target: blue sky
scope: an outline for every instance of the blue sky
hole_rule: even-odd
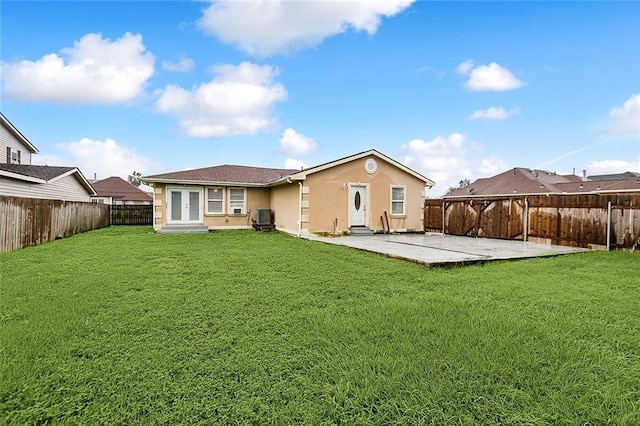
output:
[[[1,1],[1,111],[40,151],[34,163],[78,166],[88,178],[125,177],[135,169],[144,175],[224,164],[236,164],[277,168],[311,166],[373,148],[389,155],[437,182],[430,196],[439,196],[460,180],[491,176],[513,167],[541,168],[562,173],[595,174],[640,170],[640,1],[579,2],[447,1],[378,0],[189,2],[185,1]]]

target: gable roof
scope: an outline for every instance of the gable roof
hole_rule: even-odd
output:
[[[462,188],[457,189],[450,194],[444,196],[444,198],[467,197],[498,196],[529,195],[574,193],[613,192],[640,191],[640,184],[637,177],[622,179],[612,179],[595,181],[574,175],[561,175],[544,170],[537,170],[522,168],[515,168],[489,178],[481,178]]]
[[[42,184],[52,183],[67,176],[72,175],[84,186],[90,195],[95,195],[94,189],[78,168],[74,167],[49,166],[33,165],[7,164],[0,164],[0,176],[30,182]]]
[[[113,176],[102,180],[92,182],[92,185],[96,192],[97,196],[110,197],[125,201],[152,201],[154,197],[121,178],[116,176]]]
[[[435,182],[385,155],[373,149],[302,170],[262,168],[256,167],[232,165],[225,165],[154,175],[141,177],[143,181],[149,183],[173,183],[217,185],[230,185],[255,186],[259,187],[277,185],[292,180],[304,180],[310,174],[319,172],[339,165],[370,156],[378,157],[422,181],[429,186],[434,186]]]
[[[271,182],[287,176],[297,171],[290,169],[278,169],[231,165],[222,165],[211,167],[203,168],[146,176],[142,177],[143,182],[174,183],[207,184],[230,185],[255,186],[263,186]]]
[[[353,161],[372,156],[380,159],[391,164],[407,173],[424,182],[428,186],[434,186],[435,182],[417,172],[385,155],[374,149],[365,151],[316,166],[298,171],[288,176],[289,179],[294,180],[304,180],[309,175],[315,173]],[[287,177],[275,183],[279,183],[287,178]]]
[[[39,151],[11,122],[0,112],[0,123],[21,142],[33,153],[38,153]]]

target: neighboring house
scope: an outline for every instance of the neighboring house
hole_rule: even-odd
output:
[[[33,198],[55,199],[69,201],[80,201],[89,202],[91,196],[96,194],[91,185],[77,167],[63,167],[32,165],[32,154],[38,153],[36,147],[0,112],[0,195]]]
[[[174,226],[195,224],[209,230],[231,228],[251,228],[257,209],[270,208],[276,229],[296,235],[312,233],[337,233],[386,229],[384,218],[388,218],[388,230],[398,232],[423,230],[423,200],[426,190],[434,185],[433,181],[375,150],[370,150],[303,170],[275,169],[226,165],[142,177],[143,181],[154,187],[154,228],[160,231],[169,229]]]
[[[623,193],[640,193],[640,173],[628,172],[622,174],[593,176],[561,175],[549,171],[520,168],[515,168],[492,177],[479,179],[464,187],[456,190],[444,196],[444,198],[458,198],[500,196],[543,195],[548,194],[560,195],[569,194],[600,194]]]
[[[91,182],[97,196],[91,198],[91,202],[118,205],[151,205],[153,201],[153,197],[149,194],[121,178],[116,176],[113,176],[105,179]]]
[[[38,154],[38,149],[0,112],[0,163],[5,164],[18,164],[31,165],[31,154]]]

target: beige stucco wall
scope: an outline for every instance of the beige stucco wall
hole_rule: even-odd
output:
[[[387,212],[390,230],[399,232],[423,230],[423,193],[425,185],[423,181],[376,156],[369,156],[310,174],[302,181],[285,182],[270,188],[247,188],[247,214],[229,216],[227,208],[224,215],[206,215],[206,186],[185,186],[184,188],[196,188],[203,191],[203,223],[211,229],[249,228],[258,208],[266,207],[272,209],[274,222],[278,230],[294,234],[302,234],[327,232],[340,234],[349,230],[350,222],[350,208],[349,191],[351,185],[362,185],[366,187],[366,212],[365,225],[375,231],[382,232],[383,228],[381,217]],[[154,226],[158,231],[166,222],[166,185],[156,184],[154,191]],[[400,185],[405,187],[405,215],[391,216],[391,186]],[[377,162],[377,170],[370,174],[365,169],[365,162],[371,158]]]
[[[362,185],[366,187],[366,225],[375,231],[383,231],[381,218],[386,210],[389,221],[389,227],[392,232],[423,231],[423,200],[424,182],[376,156],[369,156],[311,174],[303,181],[301,219],[301,233],[335,232],[340,233],[350,230],[349,189],[351,185]],[[279,224],[287,228],[297,227],[298,211],[291,206],[297,206],[299,195],[297,185],[293,184],[285,184],[272,189],[271,204]],[[405,215],[391,216],[391,188],[395,185],[405,185]],[[365,169],[365,161],[370,158],[375,159],[377,166],[376,173],[369,174]]]
[[[251,228],[251,220],[254,219],[257,208],[269,208],[270,196],[270,188],[246,188],[246,204],[247,212],[244,214],[230,214],[228,207],[228,192],[225,196],[225,213],[212,215],[206,213],[206,192],[207,186],[197,186],[173,185],[155,184],[154,191],[154,229],[159,230],[167,223],[167,187],[175,188],[196,189],[202,191],[203,195],[202,207],[202,212],[203,224],[212,230],[217,229],[236,229]],[[229,191],[226,187],[225,191]]]
[[[299,211],[300,185],[297,181],[291,183],[287,183],[271,188],[270,206],[274,216],[276,227],[278,230],[296,235],[299,234]]]

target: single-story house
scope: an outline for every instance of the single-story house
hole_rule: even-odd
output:
[[[168,230],[175,226],[195,225],[207,230],[239,228],[251,228],[258,209],[268,209],[276,229],[296,235],[312,233],[347,233],[381,231],[387,230],[391,232],[423,231],[423,199],[434,182],[406,166],[375,150],[369,150],[310,168],[299,170],[262,168],[233,165],[224,165],[141,177],[142,181],[154,187],[154,228],[159,231]]]
[[[152,195],[144,191],[125,180],[117,176],[113,176],[105,179],[93,181],[91,183],[97,195],[91,198],[91,202],[115,205],[151,205],[153,201]]]
[[[628,172],[619,174],[586,176],[586,170],[582,176],[571,174],[564,175],[549,171],[516,167],[491,177],[478,179],[465,187],[459,188],[444,196],[444,198],[459,198],[505,196],[544,195],[606,194],[619,193],[640,193],[640,173]]]
[[[0,112],[0,195],[33,198],[54,199],[68,201],[79,201],[88,202],[95,193],[91,185],[77,167],[68,167],[37,165],[31,163],[32,155],[38,153],[37,148]]]

